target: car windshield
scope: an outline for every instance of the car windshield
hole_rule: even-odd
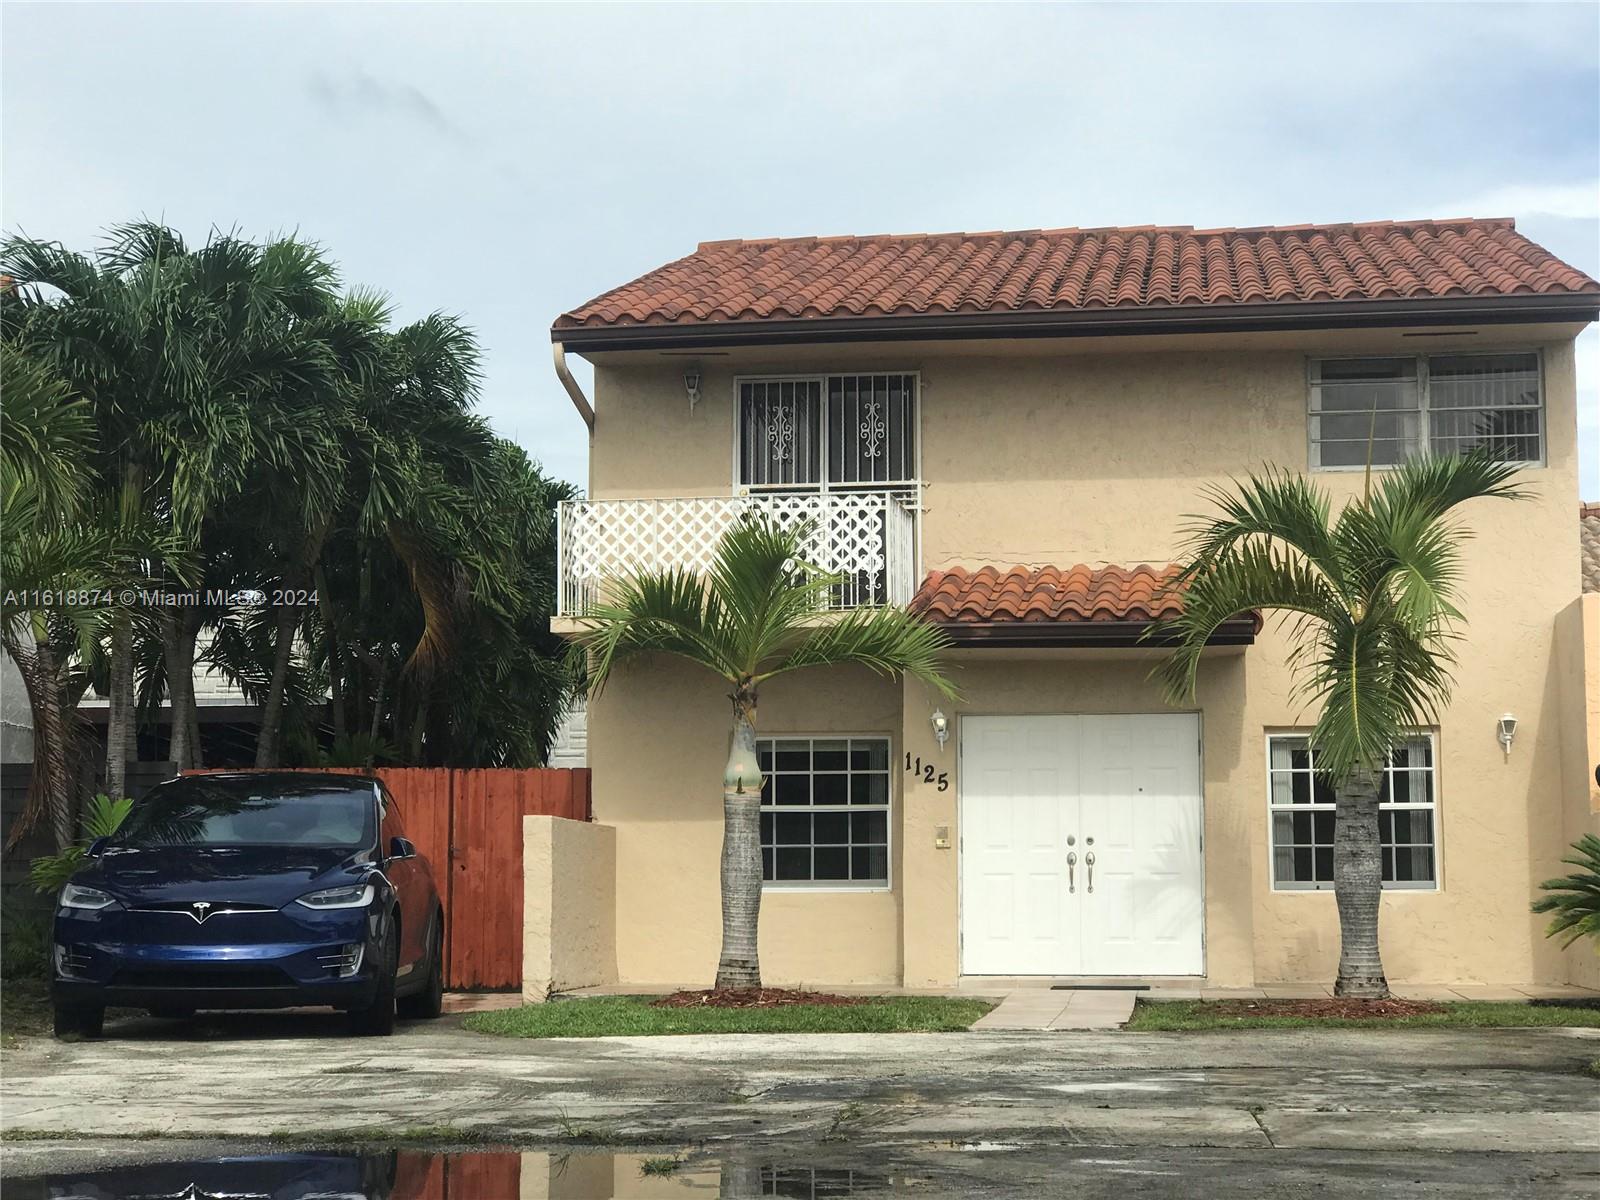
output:
[[[116,836],[117,843],[134,846],[232,846],[285,845],[356,850],[373,843],[374,803],[370,788],[342,788],[322,782],[299,785],[292,783],[231,780],[214,782],[191,778],[157,787],[135,806]]]

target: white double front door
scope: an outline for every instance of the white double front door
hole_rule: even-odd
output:
[[[969,717],[961,721],[961,787],[962,971],[972,975],[1201,975],[1203,901],[1199,717],[1175,714]]]

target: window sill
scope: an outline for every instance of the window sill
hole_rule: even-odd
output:
[[[884,884],[863,885],[843,884],[789,884],[764,882],[762,888],[763,894],[774,893],[807,895],[820,893],[827,894],[849,893],[860,894],[889,893],[893,891],[892,885]]]
[[[1325,886],[1297,887],[1273,885],[1271,891],[1273,895],[1335,896],[1335,888],[1332,884]],[[1443,889],[1436,884],[1423,886],[1386,886],[1381,889],[1381,895],[1404,894],[1441,894]]]
[[[1363,473],[1368,469],[1365,465],[1331,466],[1312,465],[1308,469],[1311,474],[1350,474]],[[1546,459],[1532,461],[1518,461],[1506,464],[1513,466],[1518,470],[1532,470],[1545,469],[1549,466]],[[1404,464],[1374,464],[1371,469],[1374,474],[1387,473],[1400,469]]]

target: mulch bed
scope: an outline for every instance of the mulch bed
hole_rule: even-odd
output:
[[[835,994],[776,988],[755,989],[715,989],[680,991],[660,998],[652,1002],[652,1007],[667,1008],[713,1007],[735,1009],[772,1008],[801,1005],[840,1006],[858,1005],[867,1001],[869,997],[852,997]]]
[[[1431,1002],[1393,999],[1383,1000],[1367,1000],[1348,998],[1295,1000],[1228,1000],[1212,1002],[1208,1007],[1218,1015],[1249,1017],[1273,1016],[1306,1018],[1371,1019],[1375,1020],[1441,1013],[1447,1011],[1443,1005]]]

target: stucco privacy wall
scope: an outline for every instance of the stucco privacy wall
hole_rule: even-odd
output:
[[[1170,561],[1185,514],[1201,510],[1203,489],[1268,462],[1303,471],[1307,460],[1307,358],[1319,353],[1460,351],[1463,341],[1308,332],[1294,344],[1259,347],[1212,338],[1203,350],[1145,350],[1132,338],[1118,350],[1033,346],[1028,353],[961,356],[943,348],[811,348],[807,370],[910,369],[921,371],[922,566]],[[1579,593],[1574,375],[1571,342],[1533,341],[1544,357],[1547,463],[1521,472],[1528,500],[1472,503],[1460,515],[1477,536],[1465,545],[1461,583],[1467,614],[1455,695],[1439,724],[1439,891],[1386,895],[1384,939],[1392,977],[1412,981],[1558,982],[1569,969],[1527,908],[1534,882],[1556,872],[1566,840],[1557,616]],[[619,967],[625,980],[672,967],[685,947],[714,961],[720,813],[715,784],[726,743],[726,701],[714,684],[686,690],[670,668],[644,667],[635,680],[618,679],[597,706],[591,733],[597,818],[618,823],[619,871],[644,875],[619,891]],[[1327,979],[1337,951],[1333,896],[1269,889],[1264,734],[1308,722],[1291,697],[1284,639],[1270,627],[1197,703],[1207,727],[1207,959],[1217,981]],[[775,893],[764,909],[763,956],[808,981],[877,982],[904,970],[907,982],[950,982],[954,971],[956,852],[922,855],[930,825],[955,823],[953,794],[941,800],[948,821],[925,820],[915,796],[906,799],[893,894]],[[682,359],[597,364],[592,496],[727,495],[732,488],[734,376],[795,369],[797,356],[756,360],[706,363],[700,403],[691,411],[682,392]],[[1094,668],[1091,683],[1073,682],[1083,657],[1038,657],[1030,668],[1011,662],[974,666],[964,711],[1104,711],[1111,694],[1145,712],[1160,708],[1139,661]],[[764,732],[874,732],[899,728],[906,749],[927,738],[925,705],[899,704],[897,691],[868,681],[865,695],[827,680],[790,680],[761,711]],[[1361,473],[1316,473],[1339,504],[1360,494]],[[1494,722],[1508,710],[1521,722],[1511,755],[1501,755]],[[672,879],[687,895],[665,907],[695,922],[668,927],[658,888]],[[1506,328],[1480,348],[1509,348],[1531,334]],[[1023,695],[1007,681],[1024,675],[1036,685]],[[1238,762],[1218,777],[1214,754]],[[1227,888],[1217,889],[1218,863],[1227,861]]]
[[[523,996],[527,1002],[542,1002],[551,992],[617,982],[615,873],[616,869],[615,831],[610,826],[541,815],[523,817],[524,911]]]
[[[1564,791],[1566,820],[1565,841],[1570,844],[1588,832],[1600,836],[1600,783],[1595,774],[1600,765],[1600,593],[1584,593],[1560,615],[1558,638],[1563,713]],[[1569,982],[1600,989],[1600,945],[1589,939],[1580,939],[1565,952]],[[1567,875],[1571,868],[1564,867],[1552,874]]]

